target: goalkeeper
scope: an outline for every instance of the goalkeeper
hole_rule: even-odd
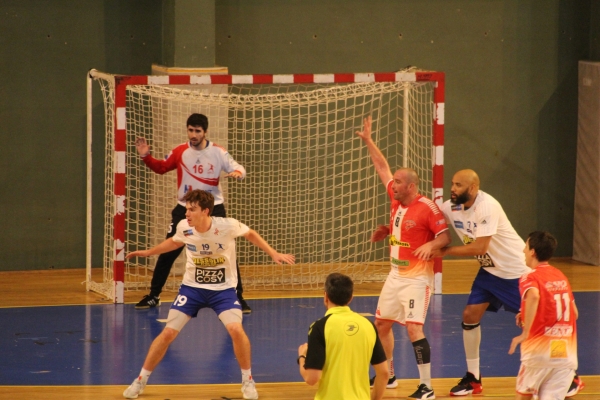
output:
[[[177,204],[171,213],[172,219],[167,233],[166,238],[172,237],[179,222],[185,218],[185,203],[183,199],[184,195],[191,190],[198,189],[208,191],[214,196],[215,202],[212,216],[226,217],[223,194],[219,183],[221,171],[225,171],[230,178],[243,179],[246,174],[245,168],[234,160],[224,148],[217,145],[206,138],[208,131],[208,118],[202,114],[194,113],[189,116],[186,123],[187,129],[188,141],[174,148],[164,160],[155,159],[150,153],[150,147],[144,138],[136,138],[136,148],[144,163],[153,171],[161,175],[173,170],[177,169]],[[178,248],[172,251],[160,255],[155,266],[151,283],[150,293],[135,305],[135,309],[142,309],[153,308],[160,304],[160,295],[167,280],[173,264],[183,249]],[[252,311],[243,297],[243,287],[238,265],[236,264],[238,279],[236,291],[243,313],[248,314]]]

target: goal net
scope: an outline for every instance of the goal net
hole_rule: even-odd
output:
[[[135,137],[145,137],[155,158],[166,156],[173,148],[187,140],[185,121],[191,113],[203,113],[209,118],[208,139],[225,148],[247,171],[246,179],[240,181],[221,179],[227,214],[254,229],[277,251],[296,255],[296,265],[278,265],[259,249],[243,239],[237,240],[237,253],[244,289],[320,289],[327,274],[336,271],[349,275],[358,283],[366,281],[383,281],[389,271],[388,242],[370,243],[370,236],[375,226],[389,223],[389,201],[362,141],[354,132],[362,129],[363,117],[373,116],[373,138],[394,170],[402,166],[414,168],[421,177],[421,193],[440,203],[442,198],[443,130],[443,73],[410,71],[381,74],[305,75],[261,75],[245,76],[227,75],[119,76],[90,71],[89,94],[92,79],[99,83],[103,95],[105,114],[105,152],[104,253],[101,280],[92,276],[88,259],[87,287],[121,303],[124,289],[149,289],[155,257],[124,260],[124,253],[152,247],[164,240],[176,201],[176,171],[159,176],[144,165],[134,148]],[[184,253],[174,266],[165,290],[178,290],[185,261]],[[441,290],[441,274],[435,282]],[[441,273],[441,263],[435,268]]]

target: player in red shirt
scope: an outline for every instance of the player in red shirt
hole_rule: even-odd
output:
[[[577,366],[577,352],[576,321],[578,313],[573,294],[568,280],[562,272],[548,263],[557,245],[556,239],[547,232],[537,231],[529,234],[524,250],[526,264],[533,270],[520,277],[519,288],[521,295],[521,312],[516,316],[517,325],[523,328],[522,334],[513,339],[508,354],[513,354],[517,346],[521,343],[521,363],[516,386],[516,400],[527,400],[535,396],[542,400],[564,399],[569,391]]]
[[[435,203],[418,193],[419,177],[413,169],[403,168],[396,171],[393,175],[385,158],[370,136],[372,120],[370,116],[365,118],[363,131],[356,133],[365,143],[377,172],[391,200],[391,214],[389,226],[380,225],[373,233],[371,241],[384,240],[389,234],[391,270],[382,289],[378,303],[375,323],[389,363],[390,376],[387,387],[392,388],[397,386],[393,365],[393,357],[394,341],[392,325],[398,323],[405,326],[414,350],[420,377],[420,383],[416,391],[408,398],[421,399],[431,399],[435,398],[431,383],[430,362],[430,346],[423,332],[423,327],[433,287],[433,262],[431,255],[433,251],[445,247],[452,241],[444,216]]]

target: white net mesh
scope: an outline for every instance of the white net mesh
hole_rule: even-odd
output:
[[[364,145],[354,132],[362,129],[362,119],[369,114],[373,116],[374,138],[393,170],[401,166],[409,166],[417,170],[421,178],[421,193],[432,197],[432,156],[433,82],[378,82],[347,84],[213,85],[174,86],[164,85],[129,86],[127,92],[127,156],[126,251],[148,248],[164,240],[170,220],[170,212],[176,204],[176,172],[156,175],[141,162],[134,147],[135,137],[145,137],[151,146],[154,157],[160,158],[187,139],[185,122],[190,113],[199,112],[209,117],[208,139],[226,148],[247,171],[247,178],[241,182],[222,179],[227,215],[241,221],[257,231],[278,251],[296,255],[297,265],[277,265],[262,251],[243,239],[237,241],[237,254],[245,289],[312,289],[321,287],[327,274],[336,270],[350,275],[356,282],[383,280],[389,271],[387,245],[369,243],[370,234],[377,224],[388,224],[389,202]],[[156,258],[138,259],[126,264],[125,288],[148,288]],[[106,112],[106,193],[112,192],[112,124],[111,85],[103,84]],[[112,280],[113,226],[114,201],[106,197],[104,280]],[[174,275],[167,283],[166,290],[177,290],[184,261],[183,256],[174,265]]]

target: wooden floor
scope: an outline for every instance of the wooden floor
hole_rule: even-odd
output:
[[[3,296],[2,307],[19,307],[96,304],[107,304],[111,302],[99,295],[85,291],[85,272],[81,270],[46,270],[42,271],[12,272],[0,272],[0,289]],[[52,400],[121,399],[124,386],[0,386],[0,399],[45,399]],[[240,385],[151,385],[140,398],[149,400],[220,399],[241,399]],[[445,260],[444,265],[443,293],[468,293],[474,276],[477,270],[477,264],[472,260]],[[557,259],[552,262],[565,273],[570,281],[574,291],[600,291],[600,267],[581,264],[567,259]],[[316,389],[303,383],[294,382],[290,383],[257,383],[260,399],[275,399],[279,400],[294,399],[312,399]],[[515,378],[484,378],[485,392],[473,398],[514,399]],[[297,297],[322,296],[322,290],[304,292],[276,291],[247,291],[244,296],[248,299],[280,297]],[[600,400],[600,376],[583,376],[586,386],[583,392],[574,398],[578,400]],[[398,388],[386,390],[385,399],[403,398],[417,387],[417,380],[402,380]],[[437,399],[451,399],[447,394],[452,386],[456,384],[457,379],[432,379]],[[356,295],[378,295],[383,283],[358,284],[355,290]],[[127,303],[137,302],[146,293],[141,291],[126,292],[125,299]],[[173,301],[175,292],[166,292],[161,296],[164,301]]]

